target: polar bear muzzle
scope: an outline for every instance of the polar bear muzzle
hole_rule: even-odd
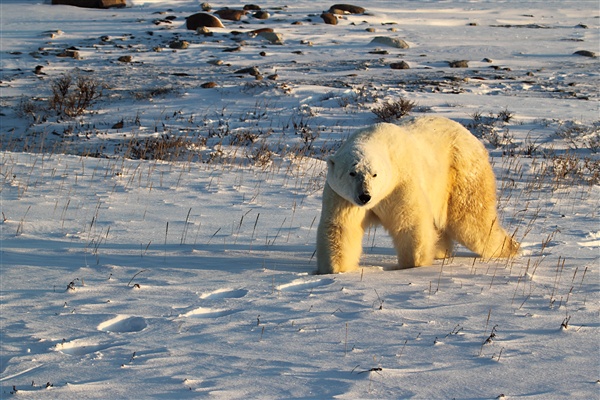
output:
[[[364,193],[359,194],[357,199],[357,203],[360,205],[364,205],[368,204],[371,199],[371,195],[367,192],[362,192]]]

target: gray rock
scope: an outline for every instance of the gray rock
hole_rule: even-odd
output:
[[[449,67],[454,68],[468,68],[468,60],[456,60],[454,61],[449,61],[448,63]]]
[[[283,35],[278,33],[265,31],[259,33],[258,36],[268,41],[272,44],[281,45],[283,45]]]
[[[182,40],[176,40],[171,42],[170,42],[168,46],[172,49],[186,49],[188,48],[190,44],[188,41]]]
[[[384,45],[396,48],[404,49],[408,49],[410,46],[403,40],[402,39],[383,36],[377,36],[370,42],[372,43]]]
[[[258,67],[254,66],[253,67],[249,67],[245,68],[235,71],[235,74],[244,74],[242,75],[248,74],[252,76],[257,76],[261,75],[259,70]]]

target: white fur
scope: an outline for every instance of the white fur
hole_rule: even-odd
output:
[[[323,207],[317,234],[317,261],[319,273],[335,273],[351,271],[357,269],[362,251],[362,239],[365,228],[372,224],[382,224],[392,237],[398,256],[398,267],[405,268],[432,264],[434,257],[441,258],[452,253],[452,244],[455,240],[484,257],[508,257],[517,254],[518,244],[508,236],[497,220],[495,178],[488,160],[488,154],[482,144],[461,125],[446,118],[424,117],[405,121],[399,125],[381,123],[355,132],[328,161],[328,173],[323,195]]]

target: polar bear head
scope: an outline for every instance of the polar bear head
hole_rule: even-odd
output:
[[[357,148],[343,149],[333,156],[328,158],[328,167],[327,182],[332,189],[339,195],[348,201],[360,207],[370,208],[374,206],[382,199],[389,194],[389,188],[391,180],[389,162],[381,155],[370,154],[365,149]]]

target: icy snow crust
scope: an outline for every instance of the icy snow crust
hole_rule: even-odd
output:
[[[258,4],[272,14],[266,22],[248,16],[205,37],[185,29],[185,17],[201,10],[197,1],[135,1],[126,9],[96,10],[50,5],[41,1],[1,1],[1,99],[0,398],[15,396],[40,399],[147,398],[335,398],[590,399],[599,397],[599,247],[598,122],[598,60],[572,54],[579,50],[599,51],[597,2],[444,1],[368,2],[366,15],[344,15],[336,26],[325,25],[318,16],[332,4],[300,0],[286,5],[270,0]],[[469,125],[488,147],[498,180],[499,208],[503,223],[522,243],[523,255],[515,260],[480,260],[463,248],[432,267],[395,271],[396,254],[383,229],[371,229],[366,236],[360,273],[315,276],[314,248],[327,157],[352,130],[377,120],[371,109],[401,97],[418,103],[411,115],[444,115]],[[61,117],[46,109],[55,78],[75,72],[104,82],[102,97],[79,117]],[[159,160],[154,152],[138,153],[145,140],[184,138],[182,146]],[[509,121],[484,132],[473,123],[477,112],[484,119],[506,110],[513,114]],[[274,45],[246,32],[268,26],[284,36],[284,45]],[[368,44],[374,36],[392,36],[408,41],[410,49],[397,49]],[[81,59],[56,57],[60,50],[77,47]],[[189,49],[174,50],[167,47],[173,39],[190,41]],[[264,80],[235,71],[256,65]],[[469,69],[450,69],[447,61],[469,60]],[[412,68],[393,71],[388,64],[405,60]],[[206,81],[218,82],[216,89],[199,88]],[[240,4],[211,3],[215,9]],[[244,40],[239,52],[222,52],[239,45]],[[131,54],[132,63],[116,61]]]

